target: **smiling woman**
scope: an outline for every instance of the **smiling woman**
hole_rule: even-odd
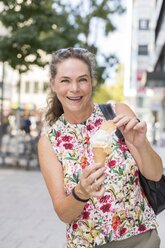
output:
[[[155,214],[143,192],[138,177],[138,170],[149,179],[157,181],[161,177],[162,171],[162,164],[160,158],[151,147],[146,137],[147,127],[146,123],[142,121],[138,122],[135,114],[127,105],[117,103],[113,106],[116,116],[111,122],[113,122],[114,129],[118,128],[122,132],[125,142],[120,140],[115,131],[104,135],[101,139],[102,143],[97,142],[97,146],[91,146],[96,143],[95,134],[105,126],[108,133],[111,130],[99,106],[92,102],[92,96],[95,66],[95,56],[85,49],[79,48],[64,48],[52,54],[52,60],[50,66],[50,86],[52,91],[48,101],[48,108],[45,117],[45,123],[46,127],[44,132],[38,143],[38,151],[41,170],[53,203],[54,208],[60,219],[67,224],[67,228],[66,243],[68,248],[118,247],[139,248],[143,247],[158,248],[160,241],[156,230],[157,224]],[[110,142],[107,143],[107,136],[110,135]],[[96,161],[95,151],[97,150],[97,159]]]
[[[83,48],[65,48],[59,50],[52,54],[52,58],[50,66],[50,83],[52,91],[48,98],[49,108],[46,114],[46,119],[50,125],[66,110],[65,116],[67,119],[68,114],[67,109],[71,108],[75,109],[75,115],[79,114],[79,118],[83,120],[87,116],[83,116],[84,112],[82,108],[86,104],[88,105],[88,101],[91,102],[92,89],[93,85],[93,81],[95,77],[95,55]],[[86,106],[90,114],[92,110],[92,102],[89,106]]]
[[[51,84],[52,90],[56,95],[63,107],[65,119],[72,123],[80,123],[84,121],[91,113],[93,108],[91,103],[92,87],[92,79],[89,72],[88,65],[82,61],[76,58],[68,58],[68,59],[58,64],[58,68],[56,76],[54,80],[51,80]],[[85,109],[85,114],[84,112]]]

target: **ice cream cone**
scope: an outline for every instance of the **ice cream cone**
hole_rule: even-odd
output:
[[[116,131],[116,127],[115,123],[111,120],[110,120],[103,122],[101,126],[100,125],[100,130],[104,130],[111,134],[115,132]]]
[[[104,147],[93,147],[94,159],[95,163],[99,163],[104,164],[106,159],[107,154],[106,153]]]
[[[96,131],[91,140],[92,148],[93,146],[94,159],[95,163],[99,163],[104,164],[106,159],[107,154],[108,156],[112,154],[113,150],[112,145],[112,136],[115,132],[116,130],[116,126],[112,120],[109,120],[102,123],[99,130]]]

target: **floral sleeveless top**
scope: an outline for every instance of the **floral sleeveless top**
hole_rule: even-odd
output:
[[[107,177],[104,183],[106,191],[103,197],[90,199],[85,205],[81,215],[72,223],[67,225],[66,239],[67,239],[67,248],[75,248],[86,247],[91,248],[115,240],[122,240],[157,227],[156,217],[145,196],[139,184],[138,169],[134,159],[130,153],[125,143],[121,142],[115,133],[112,138],[113,144],[113,155],[109,158],[107,157],[105,165]],[[64,183],[65,191],[67,195],[71,194],[72,188],[78,184],[81,173],[84,168],[89,165],[94,165],[94,161],[92,149],[90,143],[90,139],[105,119],[98,105],[95,105],[92,115],[88,118],[86,122],[79,124],[71,124],[65,121],[63,114],[50,129],[47,133],[52,145],[53,149],[62,165],[64,173]]]

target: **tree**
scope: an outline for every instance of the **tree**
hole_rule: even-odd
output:
[[[90,48],[88,49],[96,54],[98,67],[97,72],[98,83],[103,83],[106,78],[110,76],[110,70],[115,64],[119,62],[114,54],[107,54],[109,53],[104,54],[99,46],[99,38],[100,36],[108,38],[109,34],[114,31],[116,27],[114,23],[114,17],[117,15],[121,15],[125,10],[122,5],[122,0],[86,0],[88,1],[80,0],[75,1],[69,0],[67,2],[65,1],[59,5],[59,3],[56,3],[56,7],[59,7],[60,11],[64,10],[60,7],[65,5],[65,10],[70,13],[67,20],[68,21],[73,24],[74,30],[78,30],[77,42],[79,46]]]
[[[98,46],[97,40],[101,31],[106,37],[111,32],[115,30],[115,26],[112,20],[112,16],[123,13],[124,9],[121,5],[122,0],[88,0],[86,1],[80,0],[73,3],[75,1],[49,0],[5,0],[1,1],[3,7],[0,16],[0,20],[4,26],[8,29],[8,33],[4,36],[0,36],[0,61],[7,61],[13,68],[18,70],[20,73],[28,71],[31,65],[35,64],[39,66],[43,66],[47,64],[46,54],[48,54],[62,47],[79,46],[86,47],[97,54],[98,68],[98,77],[100,84],[107,76],[107,72],[106,67],[110,67],[118,61],[115,57],[108,54],[102,54]],[[102,62],[100,63],[99,55],[101,58]]]
[[[18,70],[20,73],[25,72],[29,70],[31,65],[35,64],[39,66],[43,66],[49,62],[45,59],[43,52],[49,53],[57,49],[61,46],[69,46],[74,45],[77,36],[76,32],[66,40],[63,33],[67,32],[72,30],[72,26],[66,23],[62,26],[60,26],[68,17],[68,13],[64,12],[60,14],[52,8],[53,1],[49,0],[37,0],[33,1],[29,0],[24,1],[20,0],[14,1],[12,0],[0,1],[3,2],[3,8],[1,12],[0,20],[4,26],[8,29],[8,33],[4,36],[0,36],[0,61],[7,61],[13,68]]]
[[[100,85],[97,87],[93,97],[94,102],[99,103],[105,103],[109,101],[113,101],[120,102],[124,101],[123,87],[124,77],[123,72],[124,74],[124,69],[122,65],[119,65],[116,70],[116,76],[112,85]]]

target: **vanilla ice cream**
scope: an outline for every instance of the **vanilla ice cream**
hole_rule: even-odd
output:
[[[116,127],[114,123],[110,120],[105,122],[101,125],[101,126],[99,130],[96,131],[96,132],[91,139],[91,144],[93,148],[94,155],[94,159],[96,163],[100,163],[104,164],[106,159],[106,157],[107,155],[112,153],[112,134],[116,131]]]

